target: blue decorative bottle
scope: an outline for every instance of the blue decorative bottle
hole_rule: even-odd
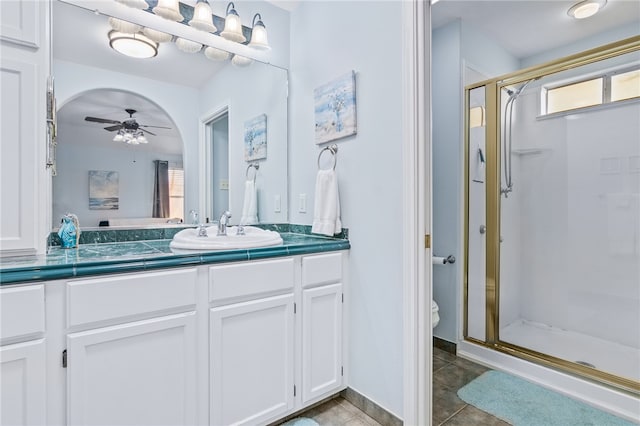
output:
[[[61,224],[58,234],[61,240],[61,244],[63,248],[75,248],[78,244],[81,231],[80,232],[79,221],[75,214],[68,213],[62,217]]]

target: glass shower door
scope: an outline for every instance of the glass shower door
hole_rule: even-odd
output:
[[[592,370],[605,378],[610,375],[628,380],[632,387],[640,389],[640,126],[637,121],[640,116],[640,55],[636,52],[532,80],[523,89],[523,83],[501,89],[501,127],[500,135],[501,165],[499,301],[498,337],[501,343],[524,349],[534,356],[574,367],[578,371]],[[624,90],[627,95],[614,95]]]

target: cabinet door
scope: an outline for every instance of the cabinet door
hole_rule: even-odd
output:
[[[45,346],[44,339],[0,347],[0,403],[0,425],[44,425],[46,421],[45,374]]]
[[[196,365],[195,312],[185,313],[71,334],[67,336],[68,364],[67,380],[68,410],[68,424],[76,425],[191,425],[196,423]]]
[[[49,15],[49,2],[25,0],[0,1],[0,85],[2,92],[0,110],[0,187],[2,201],[0,205],[0,256],[31,254],[44,251],[46,235],[51,228],[45,224],[50,222],[49,199],[50,182],[45,166],[46,112],[46,81],[49,70],[49,46],[46,42],[46,27]]]
[[[211,393],[210,424],[218,426],[242,424],[253,425],[266,422],[284,414],[293,407],[294,396],[293,363],[294,352],[293,343],[294,300],[293,293],[211,309],[210,316],[210,357],[211,375],[210,379]]]
[[[302,290],[302,404],[339,388],[342,384],[342,284],[335,284],[315,288]]]

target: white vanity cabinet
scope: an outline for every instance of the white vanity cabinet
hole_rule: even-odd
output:
[[[322,254],[302,258],[302,404],[313,402],[334,392],[340,390],[343,384],[343,310],[342,257],[341,253]]]
[[[294,406],[294,308],[295,262],[292,258],[216,266],[210,267],[210,296],[213,307],[210,311],[210,425],[249,425],[264,424],[287,414]]]
[[[0,86],[2,90],[0,113],[0,191],[2,198],[0,205],[0,256],[26,254],[31,254],[44,251],[50,200],[49,193],[49,180],[45,165],[46,129],[46,86],[49,73],[49,43],[47,33],[50,2],[27,0],[0,1]]]
[[[71,281],[67,283],[67,323],[70,331],[67,335],[67,423],[71,425],[107,424],[112,425],[189,425],[197,423],[196,405],[197,383],[196,300],[197,268],[191,268],[135,274],[117,275],[111,277]]]
[[[42,425],[46,423],[45,342],[44,336],[45,328],[44,288],[41,283],[34,285],[9,287],[0,289],[0,378],[0,425]]]

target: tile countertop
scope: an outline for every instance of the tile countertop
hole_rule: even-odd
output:
[[[89,244],[81,244],[77,249],[63,249],[58,246],[52,247],[49,254],[41,256],[7,258],[0,261],[0,286],[25,282],[62,279],[92,275],[144,271],[168,267],[191,266],[203,264],[251,260],[350,249],[350,244],[347,239],[333,238],[287,232],[280,232],[284,243],[278,246],[236,250],[208,251],[196,251],[186,254],[174,254],[169,246],[170,239]]]

